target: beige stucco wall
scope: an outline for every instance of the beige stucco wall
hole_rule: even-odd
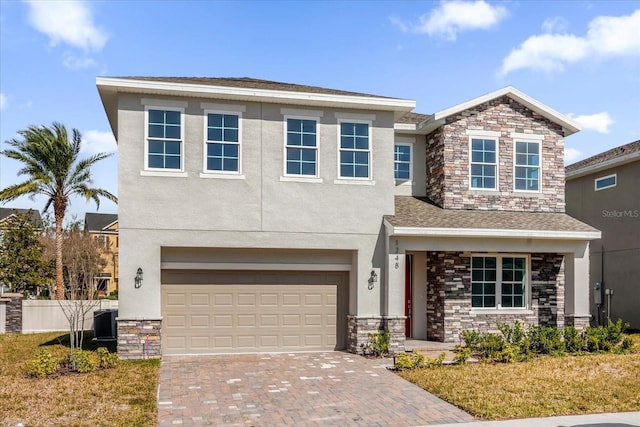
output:
[[[363,112],[323,110],[318,129],[318,154],[321,183],[283,181],[284,123],[283,104],[242,103],[242,179],[201,178],[204,146],[204,110],[199,99],[181,99],[176,101],[186,102],[184,129],[185,134],[184,149],[186,177],[170,176],[140,176],[144,166],[144,107],[139,96],[121,95],[118,112],[120,273],[120,318],[156,318],[160,316],[160,288],[161,248],[182,247],[206,248],[210,247],[235,248],[346,250],[354,253],[350,274],[350,314],[381,314],[379,287],[370,292],[366,286],[372,267],[382,268],[384,264],[384,239],[380,237],[382,216],[393,213],[393,115],[389,112]],[[372,119],[371,139],[373,180],[368,185],[337,183],[338,130],[336,114],[348,113]],[[138,266],[144,270],[143,287],[134,290],[133,279]]]
[[[67,307],[68,313],[76,309],[70,308],[74,304],[79,304],[75,301],[35,300],[22,300],[22,333],[33,333],[63,331],[69,331],[69,323],[62,307]],[[81,301],[87,311],[84,321],[84,329],[87,330],[93,329],[93,322],[94,312],[98,310],[113,309],[118,309],[118,300],[95,300],[93,301]]]
[[[412,181],[395,181],[395,195],[400,196],[415,196],[422,197],[426,195],[426,183],[425,179],[426,169],[426,164],[425,160],[426,152],[426,139],[424,135],[395,134],[395,143],[411,144],[412,150],[411,155]]]

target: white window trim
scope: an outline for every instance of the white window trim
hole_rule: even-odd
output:
[[[531,278],[532,274],[531,267],[531,258],[530,254],[514,253],[472,253],[470,257],[469,272],[471,276],[469,294],[471,299],[473,278],[472,273],[472,259],[475,257],[496,257],[496,294],[495,292],[496,303],[496,307],[471,307],[471,312],[478,314],[494,314],[498,312],[502,314],[523,314],[532,311],[531,294],[532,283]],[[524,297],[525,304],[524,307],[501,307],[501,288],[502,280],[501,276],[502,268],[502,258],[509,257],[525,258],[526,267],[526,279]]]
[[[165,102],[159,102],[153,105],[149,104],[145,104],[144,139],[144,167],[140,174],[142,176],[171,176],[184,177],[188,176],[184,169],[185,161],[185,107],[166,106],[170,104],[177,105],[186,105],[186,103],[181,103],[177,101],[167,101]],[[149,146],[149,110],[175,111],[180,112],[180,169],[176,170],[160,168],[151,168],[148,166]]]
[[[203,162],[202,171],[199,176],[202,178],[217,178],[240,179],[244,179],[244,175],[242,175],[242,151],[243,147],[242,142],[242,111],[232,110],[204,110],[203,137]],[[207,170],[207,145],[209,142],[214,143],[230,143],[232,142],[214,141],[208,141],[208,114],[222,114],[238,116],[238,171],[229,171]]]
[[[373,143],[373,122],[370,120],[343,118],[339,118],[337,121],[337,171],[336,175],[338,178],[333,182],[336,184],[343,184],[360,182],[364,182],[374,184],[372,147]],[[368,156],[368,177],[350,177],[341,175],[341,165],[340,154],[342,149],[341,146],[341,123],[353,123],[368,124],[368,137],[369,141],[367,150]],[[344,149],[350,151],[356,151],[363,152],[366,150]],[[341,112],[340,117],[349,116],[346,114],[342,114]],[[338,118],[338,113],[335,114]]]
[[[405,180],[406,179],[398,179],[394,177],[395,181],[401,185],[413,185],[413,172],[414,150],[414,142],[402,142],[396,141],[394,144],[394,176],[395,174],[395,162],[396,164],[395,155],[395,146],[409,146],[409,153],[410,157],[409,164],[409,178]],[[405,162],[400,162],[403,163]]]
[[[500,133],[491,131],[477,131],[473,133],[466,131],[469,137],[468,144],[468,187],[470,191],[499,191],[499,157],[500,151],[499,146],[500,142],[499,137]],[[495,142],[495,163],[492,164],[495,165],[495,186],[492,188],[476,188],[472,186],[472,176],[471,167],[474,162],[472,162],[472,139],[493,139]],[[488,163],[479,163],[477,164],[492,165]]]
[[[594,179],[594,190],[597,191],[603,190],[615,187],[617,186],[617,174],[615,173],[613,174],[612,174]],[[611,178],[613,177],[615,181],[614,184],[598,188],[597,184],[599,183],[597,182],[607,179]]]
[[[542,192],[542,178],[543,174],[542,163],[542,138],[533,138],[534,135],[528,136],[521,136],[527,134],[518,134],[512,133],[513,141],[513,168],[512,172],[513,180],[513,191],[519,193],[537,194]],[[516,159],[517,155],[516,150],[516,146],[517,142],[537,143],[539,148],[538,153],[539,158],[538,171],[539,169],[538,178],[538,190],[528,190],[516,189],[516,167],[528,167],[521,165],[516,165]]]
[[[284,115],[283,124],[284,128],[283,149],[283,164],[282,175],[280,181],[285,182],[311,182],[313,183],[322,182],[320,175],[320,119],[323,115],[313,116],[288,114]],[[288,123],[287,124],[288,119],[308,120],[315,121],[316,125],[316,144],[315,148],[316,152],[316,175],[289,174],[287,172],[287,149],[289,146],[287,145]],[[284,112],[288,109],[282,109]],[[294,110],[289,110],[287,111],[292,112]],[[298,146],[290,146],[294,148]]]

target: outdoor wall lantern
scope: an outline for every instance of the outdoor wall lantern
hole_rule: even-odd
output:
[[[143,271],[141,267],[138,267],[134,280],[135,288],[139,288],[142,286],[143,276]]]
[[[371,290],[374,288],[374,283],[377,282],[378,278],[378,276],[375,270],[372,270],[368,282],[368,289]]]

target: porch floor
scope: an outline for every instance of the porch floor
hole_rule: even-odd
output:
[[[436,341],[420,340],[407,338],[405,342],[405,351],[412,351],[414,350],[430,358],[434,359],[438,357],[441,353],[445,352],[445,362],[452,362],[456,354],[452,351],[457,343],[445,343]]]

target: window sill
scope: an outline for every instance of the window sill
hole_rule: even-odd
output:
[[[501,192],[495,189],[487,189],[473,188],[469,188],[469,192],[486,195],[496,195],[500,196]]]
[[[335,179],[333,183],[335,184],[344,185],[375,185],[375,181],[373,180],[368,180],[348,179],[345,178],[341,179]]]
[[[516,195],[521,196],[528,197],[526,196],[533,197],[540,197],[544,195],[539,191],[516,190],[513,190],[513,194],[518,194]]]
[[[243,180],[246,178],[245,175],[241,174],[226,174],[210,172],[201,172],[199,175],[200,178],[211,179],[224,179],[239,180]]]
[[[528,315],[532,315],[534,314],[533,310],[526,308],[473,308],[470,310],[470,314],[475,315]]]
[[[188,173],[187,172],[183,172],[177,171],[175,172],[165,171],[145,170],[141,170],[143,171],[140,171],[140,176],[166,177],[188,177]]]
[[[398,186],[414,186],[415,184],[416,183],[410,180],[397,180],[396,178],[395,183],[395,185]]]
[[[293,176],[281,176],[280,179],[281,182],[291,182],[312,183],[323,183],[323,179],[318,177]]]

